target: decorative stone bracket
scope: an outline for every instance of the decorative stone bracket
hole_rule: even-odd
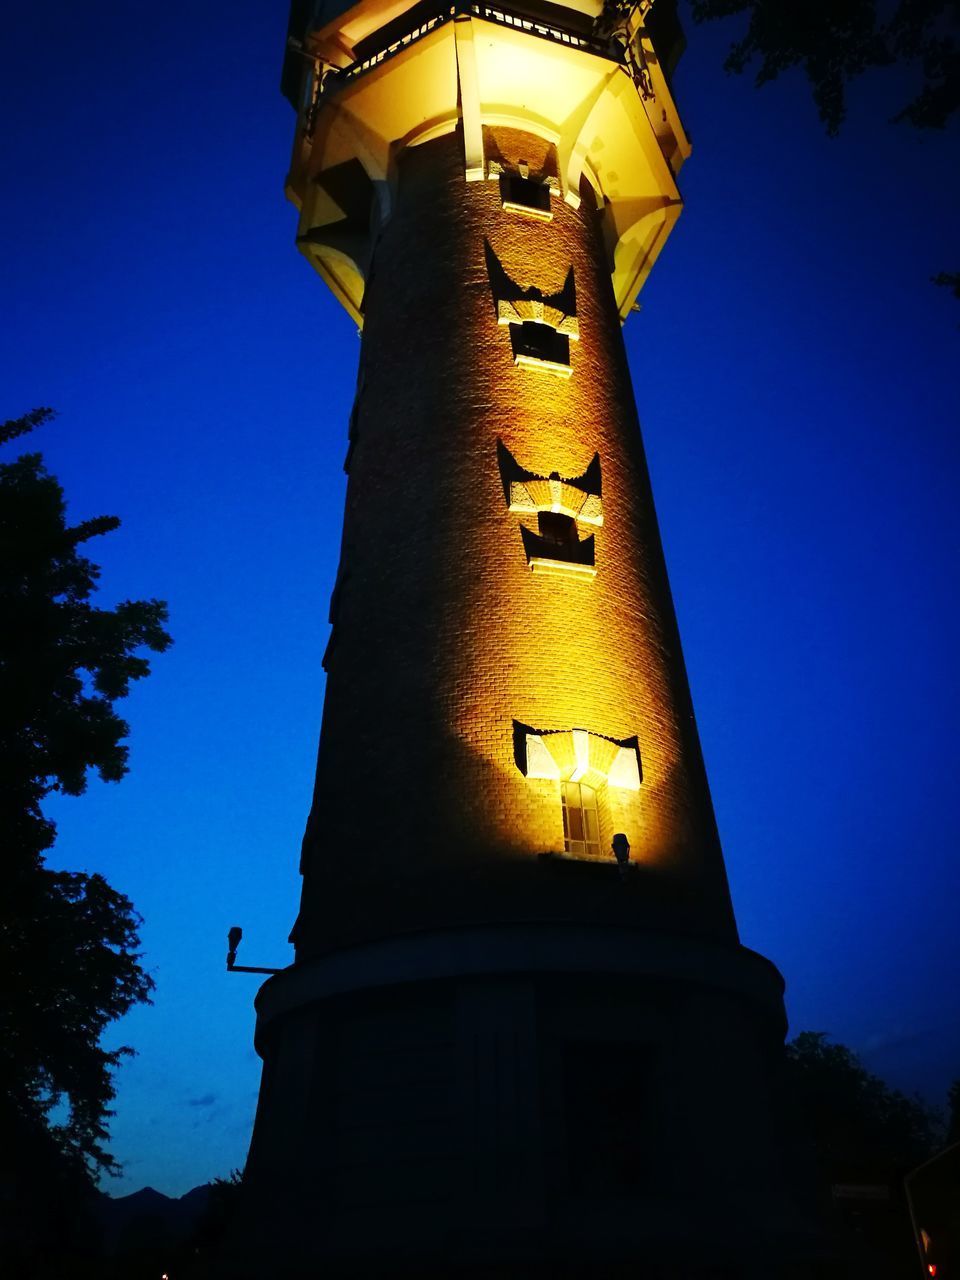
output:
[[[531,322],[544,324],[574,340],[579,340],[579,329],[576,315],[568,315],[554,304],[555,299],[545,299],[535,290],[530,290],[527,296],[513,300],[507,299],[499,299],[497,305],[498,325],[521,324]]]
[[[529,566],[533,572],[570,575],[591,580],[596,575],[594,536],[579,539],[578,522],[597,527],[603,524],[600,457],[596,454],[585,471],[575,479],[562,479],[557,472],[545,477],[522,469],[502,441],[498,440],[498,462],[506,499],[510,511],[538,516],[538,532],[521,525],[521,537]]]
[[[581,729],[561,730],[537,730],[514,721],[514,746],[516,763],[527,778],[583,782],[597,789],[607,785],[638,792],[643,777],[637,736],[618,740]]]
[[[569,342],[580,338],[576,310],[576,293],[573,269],[569,269],[562,288],[548,295],[536,286],[522,287],[507,275],[489,242],[485,242],[486,265],[497,316],[497,325],[509,327],[515,363],[521,366],[534,367],[564,377],[571,375]]]
[[[603,524],[602,502],[599,496],[585,491],[577,486],[575,482],[566,480],[553,473],[549,478],[538,477],[510,483],[509,510],[519,514],[531,514],[547,511],[569,515],[578,522],[599,526]]]
[[[602,476],[599,454],[595,454],[585,471],[575,478],[562,478],[555,472],[545,477],[526,470],[521,467],[502,441],[497,441],[498,462],[506,500],[510,511],[519,514],[535,514],[544,511],[568,515],[578,522],[597,527],[603,525],[602,490]]]

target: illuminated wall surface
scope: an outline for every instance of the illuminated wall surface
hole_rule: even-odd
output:
[[[363,329],[357,391],[351,422],[342,560],[332,603],[327,687],[315,799],[304,847],[304,899],[296,936],[300,954],[386,931],[487,919],[606,919],[736,936],[662,556],[620,328],[680,209],[675,173],[689,150],[652,40],[636,13],[616,38],[593,34],[594,5],[550,9],[550,22],[482,6],[434,10],[370,4],[321,14],[287,69],[300,111],[288,192],[301,210],[297,243]],[[609,875],[578,874],[567,862],[610,864],[613,834],[626,834],[643,893],[612,893]]]

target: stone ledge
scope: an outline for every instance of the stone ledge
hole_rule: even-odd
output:
[[[352,992],[411,983],[500,975],[603,974],[686,982],[727,991],[757,1005],[785,1031],[784,982],[777,968],[762,956],[739,945],[724,945],[682,936],[611,927],[570,924],[479,926],[460,929],[415,933],[337,951],[287,969],[263,984],[256,998],[258,1044],[276,1018],[299,1011],[317,1001]]]

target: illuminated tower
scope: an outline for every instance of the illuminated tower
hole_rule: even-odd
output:
[[[331,604],[326,693],[314,801],[305,837],[295,965],[265,985],[256,1003],[264,1079],[247,1175],[260,1207],[250,1248],[300,1259],[298,1274],[450,1275],[469,1265],[512,1277],[567,1266],[571,1275],[645,1274],[745,1276],[762,1240],[788,1230],[770,1151],[766,1073],[784,1034],[782,982],[771,964],[739,946],[683,665],[620,328],[682,207],[675,177],[690,148],[669,92],[670,59],[682,38],[667,0],[606,21],[596,0],[522,0],[512,9],[393,0],[294,2],[284,86],[299,111],[288,193],[300,211],[297,243],[363,333],[345,467],[349,475],[340,568]],[[301,335],[305,376],[321,334]]]

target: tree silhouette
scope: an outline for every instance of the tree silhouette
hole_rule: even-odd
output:
[[[803,0],[692,0],[693,18],[698,22],[741,15],[749,17],[746,34],[731,45],[725,65],[729,72],[740,73],[757,60],[756,84],[760,86],[777,78],[781,72],[798,66],[805,72],[822,121],[830,135],[836,136],[846,115],[846,91],[850,82],[868,69],[896,65],[913,68],[920,86],[914,96],[892,115],[892,122],[906,122],[920,129],[943,129],[960,108],[960,4],[955,0],[899,0],[892,5],[876,0],[834,0],[818,4]],[[960,272],[939,272],[931,281],[960,297]],[[623,4],[627,0],[605,0],[605,7]],[[676,1],[656,0],[657,5]]]
[[[954,297],[960,300],[960,273],[940,272],[932,278],[932,282],[939,287],[947,288],[953,293]]]
[[[161,601],[128,601],[106,610],[91,604],[100,569],[79,552],[80,545],[119,526],[116,517],[101,517],[68,527],[63,490],[35,452],[0,464],[0,752],[0,827],[3,831],[4,894],[0,898],[0,968],[4,989],[0,1008],[0,1227],[9,1249],[26,1251],[41,1233],[49,1242],[56,1232],[50,1201],[61,1204],[91,1185],[96,1172],[114,1170],[115,1160],[103,1147],[114,1089],[112,1071],[128,1049],[104,1050],[99,1042],[106,1025],[149,996],[153,983],[140,965],[138,929],[140,921],[128,899],[110,887],[102,876],[49,870],[43,857],[55,839],[55,826],[42,812],[42,802],[52,791],[81,795],[92,768],[105,780],[117,781],[127,772],[127,726],[113,707],[150,668],[141,651],[167,649],[166,607]],[[1,445],[52,419],[52,410],[42,408],[0,426]]]
[[[805,73],[822,120],[830,134],[837,134],[846,112],[846,89],[850,81],[870,68],[900,64],[914,67],[920,84],[916,95],[895,113],[893,121],[906,121],[918,128],[943,128],[960,106],[960,9],[954,0],[900,0],[892,6],[876,0],[830,0],[830,4],[811,4],[804,0],[692,0],[693,17],[697,22],[743,14],[749,18],[746,34],[732,45],[725,64],[728,70],[740,74],[756,59],[760,62],[755,81],[760,85],[776,79],[782,71],[799,66]]]
[[[946,1145],[950,1146],[960,1142],[960,1078],[953,1081],[949,1089],[947,1098],[949,1110],[947,1122]]]
[[[0,643],[0,819],[8,835],[7,856],[19,867],[39,866],[39,857],[52,842],[56,831],[40,810],[42,799],[53,790],[79,796],[85,789],[88,770],[95,768],[104,780],[118,781],[126,771],[128,726],[115,712],[113,702],[128,694],[130,682],[149,674],[149,662],[140,652],[144,647],[161,653],[171,642],[164,629],[166,605],[156,600],[124,602],[111,609],[97,609],[90,602],[101,571],[77,550],[81,544],[120,526],[117,517],[99,517],[68,528],[62,487],[44,468],[41,455],[34,452],[0,465],[0,611],[5,621]],[[52,410],[41,409],[0,426],[0,445],[53,418]]]
[[[848,1047],[830,1042],[823,1032],[803,1032],[787,1045],[787,1080],[791,1108],[801,1129],[814,1146],[821,1171],[830,1182],[872,1181],[888,1183],[929,1157],[937,1147],[936,1114],[919,1099],[907,1097],[867,1071]]]

